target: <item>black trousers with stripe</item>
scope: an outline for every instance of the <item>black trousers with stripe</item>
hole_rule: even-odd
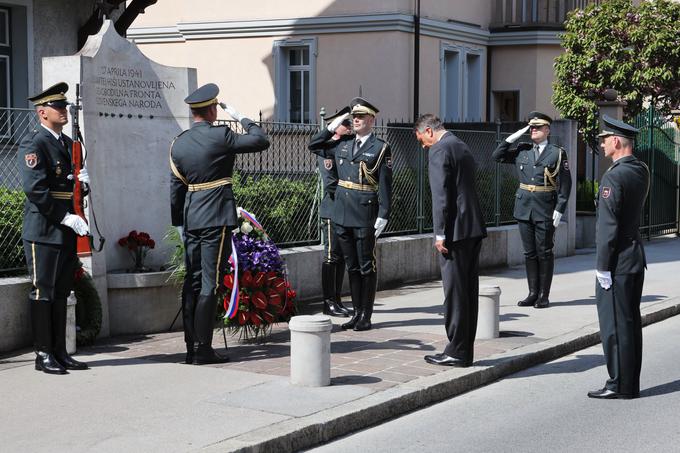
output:
[[[223,281],[228,265],[228,259],[232,251],[231,244],[231,227],[214,227],[188,231],[185,232],[185,260],[187,272],[186,278],[190,281],[189,285],[195,296],[213,296],[223,285]]]
[[[24,248],[29,274],[32,284],[32,288],[29,296],[30,300],[49,302],[56,300],[66,300],[73,287],[74,274],[77,263],[76,242],[76,234],[67,232],[63,235],[64,243],[60,245],[23,241]]]
[[[346,227],[336,224],[334,224],[338,242],[342,251],[348,273],[360,273],[363,275],[371,274],[376,272],[376,268],[375,247],[376,243],[375,230],[373,227]]]
[[[324,250],[324,257],[322,261],[333,264],[344,264],[343,256],[333,224],[331,220],[327,218],[321,218],[321,237]]]

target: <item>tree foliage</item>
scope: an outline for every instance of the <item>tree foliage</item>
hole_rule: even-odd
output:
[[[556,60],[555,66],[556,80],[554,84],[553,103],[563,116],[579,121],[580,131],[591,144],[597,134],[598,126],[596,101],[602,100],[605,89],[612,88],[618,91],[620,99],[626,101],[625,114],[630,119],[642,111],[644,102],[650,102],[663,115],[680,105],[680,4],[669,0],[645,0],[638,6],[633,6],[630,0],[609,0],[582,10],[573,10],[565,23],[566,32],[562,36],[562,45],[565,50]]]

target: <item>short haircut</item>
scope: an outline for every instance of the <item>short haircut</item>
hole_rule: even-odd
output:
[[[633,139],[621,136],[618,136],[616,137],[620,140],[622,147],[626,148],[631,147],[631,149],[634,145],[634,141]]]
[[[207,106],[198,108],[191,108],[192,115],[197,116],[199,116],[203,118],[207,116],[211,108],[211,107],[216,104],[212,104]]]
[[[422,132],[428,127],[435,131],[443,130],[444,126],[440,118],[433,114],[427,114],[422,115],[418,118],[414,125],[414,127],[417,131]]]

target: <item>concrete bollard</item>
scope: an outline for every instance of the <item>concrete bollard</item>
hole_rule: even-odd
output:
[[[316,315],[314,316],[306,315],[292,317],[289,323],[289,328],[291,332],[291,354],[290,358],[291,372],[291,384],[296,385],[314,387],[326,386],[330,385],[330,333],[332,329],[332,323],[329,316]]]
[[[66,332],[66,349],[69,354],[74,354],[76,351],[76,305],[77,301],[74,292],[71,292],[67,300]]]
[[[479,290],[479,296],[478,300],[479,304],[478,319],[476,334],[476,339],[490,339],[499,337],[500,296],[502,290],[497,286],[481,286]]]

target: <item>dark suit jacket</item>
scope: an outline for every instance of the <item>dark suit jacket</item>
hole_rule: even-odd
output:
[[[21,174],[23,190],[27,196],[24,206],[23,239],[29,241],[50,244],[62,244],[64,240],[64,234],[74,234],[71,229],[60,224],[66,214],[74,212],[72,199],[55,199],[50,192],[73,192],[74,182],[66,178],[71,172],[71,153],[72,139],[62,134],[67,149],[47,130],[39,125],[22,140],[18,153],[18,166]]]
[[[212,182],[232,175],[236,153],[259,152],[269,148],[269,142],[263,130],[250,119],[244,118],[241,122],[248,135],[235,134],[228,126],[213,126],[207,122],[194,123],[190,129],[185,131],[177,137],[171,149],[171,158],[180,173],[191,184]],[[171,216],[173,226],[183,226],[187,230],[194,230],[211,227],[237,226],[236,206],[231,185],[226,185],[207,190],[190,192],[181,180],[172,173],[171,178]]]
[[[568,200],[572,184],[568,160],[565,150],[553,144],[548,144],[536,161],[534,157],[533,143],[521,143],[514,149],[509,149],[513,145],[503,140],[491,155],[496,161],[504,163],[515,164],[518,173],[519,183],[542,186],[546,184],[544,172],[545,167],[552,173],[557,169],[558,158],[560,162],[559,171],[555,179],[558,185],[557,191],[549,192],[532,192],[517,188],[513,217],[519,220],[542,219],[546,221],[552,221],[553,210],[564,214]]]
[[[604,271],[609,271],[613,274],[630,274],[643,272],[646,265],[645,253],[639,232],[642,211],[649,188],[649,170],[645,164],[633,156],[626,156],[616,161],[604,174],[599,188],[597,214],[596,242],[597,254],[597,270]]]
[[[486,228],[477,193],[475,186],[476,166],[474,159],[467,145],[448,131],[440,140],[429,149],[429,179],[432,196],[433,227],[435,235],[445,236],[446,242],[450,243],[473,238],[486,237]]]
[[[332,221],[344,227],[373,227],[377,217],[389,219],[391,207],[392,177],[392,159],[389,145],[373,133],[364,144],[357,155],[353,155],[353,150],[355,135],[346,135],[337,140],[334,146],[329,147],[327,143],[334,134],[324,128],[313,137],[309,144],[309,149],[321,156],[334,158],[337,170],[338,179],[358,184],[369,184],[366,180],[359,180],[360,173],[359,169],[362,162],[370,169],[375,169],[373,175],[377,182],[377,192],[361,191],[337,186],[335,194]]]

